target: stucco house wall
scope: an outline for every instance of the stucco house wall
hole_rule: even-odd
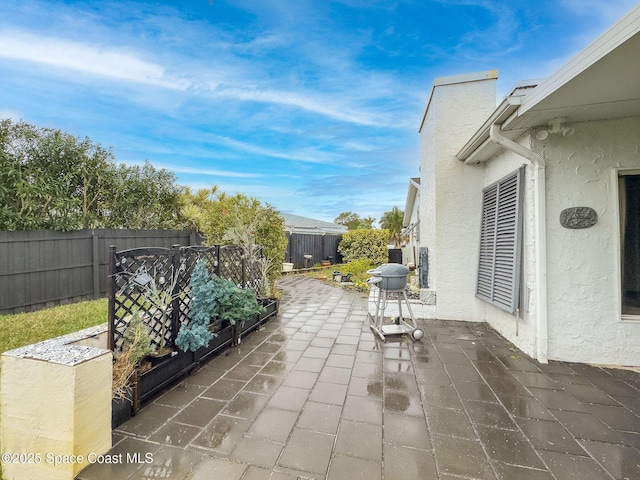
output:
[[[479,320],[487,322],[508,340],[529,355],[535,356],[536,348],[536,304],[535,300],[536,290],[535,268],[537,250],[534,238],[534,186],[532,169],[529,161],[510,152],[503,152],[490,161],[477,166],[467,166],[467,168],[474,168],[482,170],[484,176],[482,185],[476,192],[481,203],[481,190],[526,164],[524,176],[523,229],[522,267],[521,306],[519,312],[513,315],[486,302],[484,314]],[[527,148],[531,148],[531,143],[529,135],[524,135],[518,142]],[[477,278],[477,267],[474,273],[474,283]],[[476,251],[480,244],[476,241]]]
[[[574,131],[572,135],[551,134],[544,140],[536,140],[535,131],[520,138],[519,143],[541,154],[546,162],[548,358],[552,360],[605,364],[640,365],[640,318],[623,320],[621,316],[620,257],[620,231],[617,182],[619,170],[640,169],[640,117],[566,124]],[[518,317],[487,304],[483,319],[527,354],[534,356],[536,351],[535,298],[536,293],[535,264],[538,258],[533,235],[534,206],[531,167],[526,167],[523,218],[522,304]],[[484,173],[483,186],[489,185],[528,162],[512,152],[503,152],[488,162],[467,168],[481,169]],[[569,229],[562,227],[559,219],[563,209],[581,206],[592,207],[598,214],[598,224],[586,229]]]
[[[534,140],[534,148],[543,150],[547,161],[547,199],[549,358],[579,362],[610,363],[640,365],[640,320],[621,320],[620,230],[617,181],[619,169],[640,169],[640,117],[605,121],[582,122],[568,125],[576,132],[572,136],[551,135],[544,141]],[[598,213],[598,222],[592,228],[574,230],[563,228],[558,219],[563,208],[585,206],[593,208]]]
[[[639,259],[631,246],[627,254],[627,314],[622,316],[620,194],[620,175],[640,175],[640,83],[631,80],[639,78],[640,4],[547,79],[521,82],[496,106],[492,96],[495,83],[474,74],[435,80],[421,125],[421,245],[430,249],[430,287],[436,292],[436,318],[487,322],[515,345],[543,363],[549,360],[640,366],[640,315],[634,302],[639,290],[633,276]],[[507,177],[505,197],[501,197],[499,188],[488,191],[487,220],[483,234],[482,295],[488,302],[476,298],[483,189]],[[573,207],[589,207],[597,213],[598,221],[587,228],[573,229],[560,225],[561,211]],[[521,201],[522,211],[521,262],[517,261],[519,250],[510,240],[518,235],[511,207]],[[626,194],[633,200],[627,213],[635,216],[636,180],[627,180]],[[521,197],[517,196],[514,178],[521,178]],[[524,164],[524,178],[511,176]],[[639,233],[627,228],[632,242]],[[637,218],[629,216],[627,226],[636,224]],[[512,302],[520,286],[519,302]],[[492,243],[494,234],[503,241]]]
[[[429,290],[436,292],[436,314],[438,318],[474,321],[483,316],[484,304],[475,298],[475,274],[478,258],[478,234],[480,222],[481,203],[478,199],[478,188],[482,184],[483,174],[481,170],[468,168],[456,160],[455,156],[467,137],[472,135],[495,108],[495,84],[497,76],[496,71],[436,79],[420,128],[421,148],[421,183],[422,189],[420,202],[421,234],[420,245],[429,248]]]

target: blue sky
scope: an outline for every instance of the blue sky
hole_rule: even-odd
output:
[[[351,211],[378,219],[395,205],[404,208],[409,177],[419,175],[419,141],[417,129],[434,78],[493,69],[499,70],[498,101],[517,81],[548,76],[637,4],[635,0],[499,0],[212,0],[186,0],[159,2],[95,0],[0,1],[0,116],[62,130],[112,148],[119,162],[134,164],[149,160],[154,166],[174,171],[180,184],[197,189],[218,185],[224,192],[248,194],[289,213],[331,221],[341,212]]]

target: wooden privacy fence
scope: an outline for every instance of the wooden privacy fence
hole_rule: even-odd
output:
[[[286,261],[294,264],[295,269],[309,267],[324,260],[332,260],[333,263],[340,263],[343,259],[338,251],[338,247],[343,235],[325,234],[311,234],[287,233],[288,241],[287,250],[285,256]],[[311,259],[305,259],[305,255],[311,255]]]
[[[125,250],[142,246],[157,247],[169,247],[175,244],[194,245],[201,243],[201,239],[195,231],[181,230],[129,230],[102,229],[65,232],[47,231],[30,231],[0,232],[0,314],[15,313],[104,296],[107,292],[108,258],[108,246],[115,243]]]
[[[188,287],[194,267],[199,260],[204,260],[210,273],[230,281],[240,288],[252,290],[259,294],[263,280],[261,262],[263,255],[260,247],[248,259],[243,248],[236,246],[191,246],[183,247],[176,245],[171,248],[141,248],[119,251],[112,244],[110,248],[109,285],[109,348],[115,351],[121,350],[125,332],[135,312],[144,312],[145,320],[150,332],[152,344],[155,348],[173,345],[181,325],[188,325],[190,296]],[[158,295],[152,295],[157,299],[160,295],[167,299],[167,311],[165,316],[157,302],[150,302],[150,290],[154,288]]]

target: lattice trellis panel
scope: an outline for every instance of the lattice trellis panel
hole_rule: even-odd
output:
[[[242,248],[237,246],[191,246],[171,249],[161,248],[145,248],[116,252],[112,245],[109,302],[110,346],[114,351],[121,351],[123,344],[124,334],[135,311],[144,312],[143,318],[148,328],[153,347],[159,348],[161,345],[172,346],[181,325],[188,325],[190,318],[189,304],[190,300],[188,288],[192,272],[198,260],[205,260],[210,272],[231,281],[241,288],[249,288],[258,293],[261,285],[261,276],[260,261],[262,257],[262,248],[258,249],[251,262],[244,257]],[[158,300],[171,299],[170,304]]]
[[[179,288],[182,293],[179,304],[179,321],[180,325],[188,325],[190,322],[190,301],[189,284],[193,270],[199,260],[205,261],[211,274],[215,273],[218,262],[219,245],[207,247],[205,246],[193,246],[183,247],[181,251],[184,268],[184,274],[181,278]]]
[[[156,347],[172,344],[173,337],[172,318],[175,301],[164,303],[164,299],[171,300],[177,291],[177,278],[181,271],[180,264],[175,262],[177,253],[171,249],[159,248],[145,248],[112,253],[114,272],[111,279],[113,283],[113,296],[110,315],[113,319],[112,328],[113,350],[121,350],[124,338],[124,333],[129,324],[132,314],[137,311],[144,312],[144,320],[148,327],[152,344]]]

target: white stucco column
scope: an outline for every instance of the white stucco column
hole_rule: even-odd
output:
[[[104,454],[111,448],[112,352],[107,350],[77,345],[69,345],[59,338],[6,352],[2,356],[2,368],[0,380],[2,471],[5,480],[72,480],[88,463],[89,454]]]
[[[484,178],[483,167],[468,167],[457,160],[456,154],[481,125],[496,107],[496,70],[443,78],[435,80],[420,127],[421,151],[421,186],[420,209],[421,234],[420,245],[429,248],[429,287],[435,297],[437,318],[473,321],[484,321],[484,304],[475,298],[481,215],[481,194]]]

